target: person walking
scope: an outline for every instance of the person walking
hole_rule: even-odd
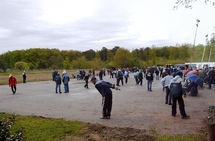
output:
[[[85,83],[84,87],[88,89],[89,87],[88,86],[88,82],[90,75],[91,74],[88,74],[84,77]]]
[[[208,73],[208,89],[211,89],[211,84],[214,84],[215,74],[214,68],[213,69],[212,67]]]
[[[25,71],[24,70],[22,74],[23,78],[23,83],[26,83],[26,78],[27,76]]]
[[[143,76],[142,69],[139,71],[138,78],[138,85],[142,85],[143,80]]]
[[[9,80],[8,78],[9,82],[9,88],[10,86],[13,93],[14,95],[16,93],[16,89],[17,81],[15,77],[13,76],[12,75],[11,73],[9,76]]]
[[[61,90],[61,78],[59,73],[58,72],[56,76],[55,77],[56,87],[55,90],[57,94],[58,92],[58,88],[59,90],[60,95],[62,93]]]
[[[177,112],[176,110],[177,106],[176,105],[178,101],[179,107],[179,108],[181,116],[182,119],[186,119],[190,118],[190,116],[186,114],[185,109],[184,101],[182,95],[186,96],[187,95],[183,93],[182,85],[183,79],[182,80],[183,73],[180,71],[179,71],[175,73],[175,77],[174,78],[170,80],[169,87],[170,91],[172,95],[172,116],[175,117],[176,117]]]
[[[123,85],[123,74],[121,70],[122,69],[118,69],[116,76],[117,86],[121,86],[119,84],[121,80],[121,85]]]
[[[173,76],[170,75],[170,71],[165,72],[168,74],[163,78],[161,79],[161,83],[163,87],[164,87],[166,91],[165,104],[166,104],[172,105],[172,101],[171,103],[172,99],[172,96],[171,96],[169,87],[168,87],[171,80],[172,78],[173,80]]]
[[[152,74],[151,69],[148,69],[146,74],[147,86],[148,91],[152,92],[152,84],[154,77],[153,76],[153,72]]]
[[[91,81],[95,86],[95,87],[99,92],[102,96],[102,101],[103,109],[101,119],[110,119],[112,107],[112,92],[111,88],[114,89],[115,89],[115,84],[111,84],[110,82],[107,82],[103,80],[97,80],[96,77],[92,77],[91,80]]]
[[[64,85],[64,93],[69,93],[69,84],[70,78],[66,72],[67,71],[64,71],[62,81]]]

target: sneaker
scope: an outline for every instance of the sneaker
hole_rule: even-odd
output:
[[[191,117],[188,115],[184,116],[180,117],[183,119],[189,119]]]
[[[107,119],[107,117],[103,116],[101,116],[100,119]]]
[[[110,119],[110,116],[105,117],[108,119]]]

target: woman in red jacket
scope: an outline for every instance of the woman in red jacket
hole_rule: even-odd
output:
[[[17,81],[15,77],[14,76],[13,77],[11,73],[9,76],[9,88],[10,86],[13,93],[14,95],[16,92],[16,87]]]

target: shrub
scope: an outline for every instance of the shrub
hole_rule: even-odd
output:
[[[15,116],[12,116],[14,117],[10,117],[9,119],[2,118],[0,121],[0,140],[3,141],[25,141],[25,138],[23,137],[24,129],[22,126],[16,133],[12,133],[11,130],[11,129],[13,126],[15,122]]]

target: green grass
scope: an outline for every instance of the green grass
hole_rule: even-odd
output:
[[[35,116],[24,116],[16,115],[14,127],[13,125],[12,129],[12,133],[14,133],[20,129],[22,126],[25,129],[24,136],[27,141],[57,141],[64,140],[62,141],[71,140],[73,136],[74,137],[80,137],[86,134],[87,128],[87,123],[85,123],[77,121],[68,121],[64,119],[48,118],[41,117]],[[203,135],[196,134],[178,135],[160,135],[155,131],[157,130],[150,131],[152,132],[150,133],[156,138],[155,141],[206,141],[207,137]],[[0,119],[3,118],[8,118],[13,116],[10,114],[0,113]],[[114,139],[113,139],[112,141],[119,141]]]
[[[63,119],[46,118],[33,116],[21,116],[17,115],[16,118],[14,126],[12,128],[12,132],[15,132],[19,130],[21,126],[25,128],[24,138],[25,137],[27,141],[53,141],[64,140],[66,136],[81,136],[85,133],[84,130],[86,126],[86,124],[78,121],[67,121]],[[7,118],[12,116],[13,115],[0,113],[0,118]]]

